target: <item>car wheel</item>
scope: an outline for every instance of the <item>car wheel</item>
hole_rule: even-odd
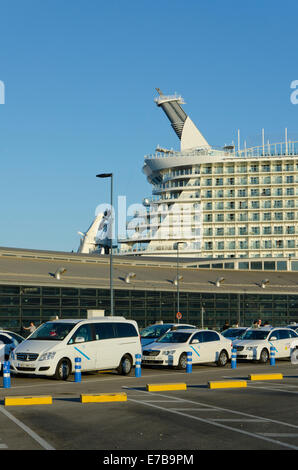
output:
[[[182,353],[179,359],[178,365],[178,369],[181,370],[185,370],[187,365],[187,355],[186,353]]]
[[[58,380],[67,380],[71,372],[71,364],[69,360],[70,359],[64,358],[60,360],[57,365],[56,370],[54,377]]]
[[[219,355],[218,360],[217,358],[216,364],[220,367],[225,367],[227,363],[229,358],[227,352],[224,350],[222,350]]]
[[[125,355],[121,360],[118,369],[119,374],[124,375],[129,375],[132,369],[133,363],[132,359],[129,355]]]
[[[269,353],[267,349],[266,348],[262,349],[262,350],[260,354],[259,362],[264,364],[267,363],[267,362],[269,358]]]

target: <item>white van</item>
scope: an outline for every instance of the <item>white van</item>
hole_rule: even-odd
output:
[[[132,320],[128,320],[123,317],[99,317],[90,319],[68,319],[49,321],[43,324],[24,341],[14,349],[10,356],[11,371],[15,373],[29,374],[53,376],[58,379],[66,380],[75,369],[75,358],[81,358],[81,371],[116,369],[123,375],[129,374],[135,362],[135,354],[141,354],[141,346],[139,332],[137,323]]]

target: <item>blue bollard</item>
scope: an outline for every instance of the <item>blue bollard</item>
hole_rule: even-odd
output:
[[[10,388],[11,384],[10,373],[10,362],[8,361],[4,361],[3,366],[3,387],[6,388]]]
[[[187,352],[187,358],[186,373],[192,373],[192,352]]]
[[[136,354],[135,357],[136,358],[135,365],[135,377],[141,377],[141,354]]]
[[[234,369],[237,367],[237,361],[236,363],[237,355],[237,351],[234,347],[232,350],[231,359],[231,368]]]
[[[270,364],[271,366],[275,366],[275,348],[276,347],[272,346],[270,348]]]
[[[75,360],[75,382],[77,383],[81,382],[81,359],[80,357],[76,357]]]

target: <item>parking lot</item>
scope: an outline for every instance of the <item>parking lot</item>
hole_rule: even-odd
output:
[[[298,366],[287,360],[278,360],[274,366],[252,362],[238,361],[236,369],[232,369],[230,363],[224,368],[208,365],[193,366],[192,373],[171,369],[143,367],[141,377],[135,377],[134,372],[129,376],[121,376],[113,371],[82,374],[82,382],[76,383],[72,374],[67,381],[58,381],[48,378],[11,376],[11,388],[4,388],[0,380],[0,449],[7,450],[98,450],[101,459],[110,458],[112,452],[128,455],[130,451],[145,451],[151,455],[155,451],[179,451],[224,450],[298,450],[297,398],[298,390]],[[126,400],[121,402],[81,403],[81,394],[126,394]],[[52,396],[52,404],[18,405],[6,406],[4,400],[8,397],[37,397]],[[147,384],[177,384],[186,383],[186,390],[165,390],[152,392],[147,390]],[[245,380],[246,387],[210,388],[210,382],[233,383]],[[282,374],[282,378],[275,379],[249,380],[250,374],[278,374]]]

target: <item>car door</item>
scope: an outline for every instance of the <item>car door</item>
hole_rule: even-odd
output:
[[[280,331],[282,330],[277,329],[273,331],[272,331],[268,338],[269,346],[269,347],[273,346],[275,351],[275,357],[278,358],[283,357],[283,353],[282,349],[283,345],[283,342],[280,337]]]
[[[217,360],[220,352],[220,338],[218,334],[214,331],[207,331],[207,330],[203,332],[204,345],[206,362],[213,362]]]
[[[76,330],[69,341],[67,346],[69,349],[69,355],[74,363],[76,357],[81,358],[81,370],[94,370],[96,362],[96,353],[95,342],[93,339],[93,333],[90,324],[83,324]]]
[[[189,345],[189,351],[192,352],[192,362],[193,364],[202,362],[206,362],[205,357],[205,353],[206,353],[204,345],[203,333],[202,331],[193,335],[190,340]]]
[[[279,357],[289,357],[291,352],[290,347],[291,349],[292,338],[290,337],[290,333],[288,330],[284,329],[280,329],[279,332],[279,341],[278,339],[279,347]]]

